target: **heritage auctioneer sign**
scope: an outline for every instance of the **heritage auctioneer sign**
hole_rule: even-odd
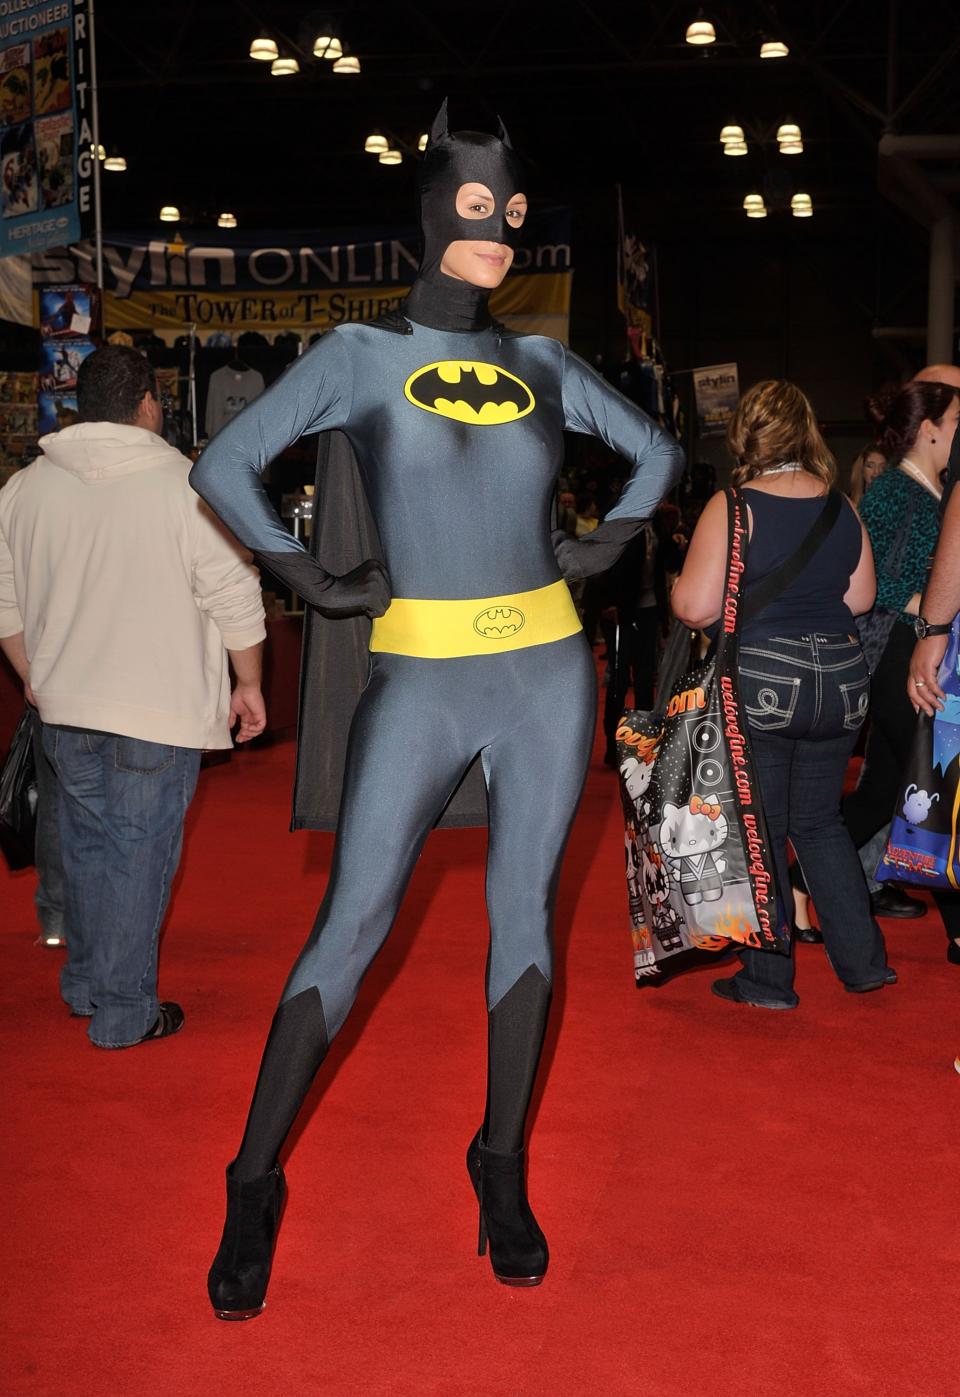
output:
[[[272,340],[277,333],[323,331],[343,322],[369,320],[400,305],[419,265],[416,235],[344,237],[342,241],[314,242],[309,234],[261,232],[241,241],[233,234],[205,230],[177,233],[170,242],[154,235],[108,235],[104,244],[104,316],[107,333],[119,329],[151,329],[170,344],[193,323],[202,341],[218,330],[235,335],[256,330]],[[571,272],[568,210],[550,210],[529,220],[529,238],[516,255],[514,269],[490,301],[493,314],[515,329],[568,341]],[[34,260],[34,285],[37,290],[45,284],[93,280],[93,244],[81,243],[66,249],[56,249]]]
[[[82,216],[91,210],[93,181],[91,95],[89,89],[89,29],[88,0],[0,0],[0,257],[31,253],[80,239]]]

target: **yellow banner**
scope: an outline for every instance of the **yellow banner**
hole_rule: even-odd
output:
[[[211,334],[222,330],[235,336],[248,331],[257,331],[270,340],[285,331],[305,332],[324,331],[339,324],[369,320],[399,307],[409,288],[385,286],[365,293],[346,289],[230,292],[197,290],[136,291],[121,299],[109,290],[104,293],[106,333],[116,330],[151,330],[170,343],[194,325],[201,343]],[[566,271],[512,276],[491,297],[491,313],[510,327],[526,333],[545,334],[567,343],[572,272]]]

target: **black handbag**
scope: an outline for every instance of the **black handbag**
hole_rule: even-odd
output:
[[[32,866],[35,862],[35,853],[38,793],[33,747],[34,718],[28,707],[19,721],[8,753],[0,770],[0,851],[11,870],[16,871]]]

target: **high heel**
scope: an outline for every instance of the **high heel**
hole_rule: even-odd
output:
[[[547,1270],[549,1255],[546,1240],[530,1208],[526,1193],[524,1174],[525,1152],[499,1153],[489,1150],[478,1134],[467,1149],[467,1168],[479,1205],[478,1255],[485,1256],[489,1245],[491,1265],[496,1279],[502,1284],[519,1287],[532,1287],[541,1283]]]
[[[227,1210],[221,1243],[208,1275],[208,1294],[216,1316],[220,1320],[239,1321],[253,1318],[263,1310],[271,1270],[274,1247],[286,1191],[285,1178],[278,1163],[267,1175],[248,1181],[237,1180],[232,1173],[233,1164],[226,1172]]]

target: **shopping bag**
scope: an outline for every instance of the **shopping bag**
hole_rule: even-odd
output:
[[[624,814],[628,904],[638,985],[659,974],[668,960],[673,970],[702,957],[700,953],[718,953],[737,944],[789,954],[789,927],[777,897],[775,871],[744,723],[741,719],[736,659],[741,607],[740,583],[748,542],[747,507],[741,491],[729,490],[728,499],[728,555],[724,601],[717,642],[703,662],[691,666],[659,694],[654,712],[632,711],[624,714],[616,734]]]
[[[38,794],[33,749],[33,718],[28,708],[22,716],[15,731],[11,746],[0,771],[0,851],[11,870],[16,871],[34,865]]]
[[[920,712],[893,814],[890,835],[875,876],[878,882],[899,880],[935,888],[960,889],[960,853],[958,849],[958,824],[960,820],[960,615],[954,619],[937,679],[946,696],[943,711],[932,718]]]

